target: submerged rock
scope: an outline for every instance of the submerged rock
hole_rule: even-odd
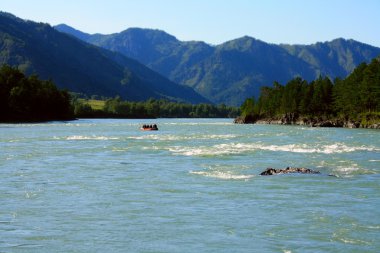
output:
[[[321,173],[319,171],[315,171],[311,169],[305,168],[296,168],[288,167],[285,169],[280,169],[268,168],[259,175],[265,175],[263,176],[270,175],[284,174],[293,173],[312,174],[317,174]]]

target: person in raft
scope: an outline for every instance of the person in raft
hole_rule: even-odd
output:
[[[142,127],[143,129],[158,130],[158,128],[156,124],[150,125],[146,125],[145,123]]]

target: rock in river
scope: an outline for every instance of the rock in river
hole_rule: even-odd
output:
[[[266,175],[264,176],[271,175],[284,174],[293,173],[312,174],[317,174],[321,173],[319,171],[315,171],[311,169],[305,168],[296,168],[288,167],[285,169],[280,169],[268,168],[259,175]]]

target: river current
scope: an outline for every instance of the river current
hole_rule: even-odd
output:
[[[156,120],[86,119],[69,122],[52,122],[40,124],[0,124],[0,252],[281,252],[285,253],[308,252],[380,252],[380,131],[364,129],[318,128],[270,125],[236,125],[229,119],[160,119]],[[289,166],[309,168],[320,171],[320,174],[293,174],[270,176],[259,176],[267,167],[284,168]],[[160,131],[140,131],[139,126],[145,123],[157,123]]]

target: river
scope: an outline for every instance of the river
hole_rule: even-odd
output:
[[[234,125],[231,119],[159,119],[155,120],[83,119],[78,121],[34,124],[0,124],[0,252],[281,252],[288,253],[303,252],[380,252],[380,130],[363,129],[322,128],[270,125]],[[284,168],[289,166],[310,168],[322,172],[314,175],[296,174],[265,176],[258,175],[268,167]],[[140,131],[138,127],[144,123],[157,123],[160,131]]]

